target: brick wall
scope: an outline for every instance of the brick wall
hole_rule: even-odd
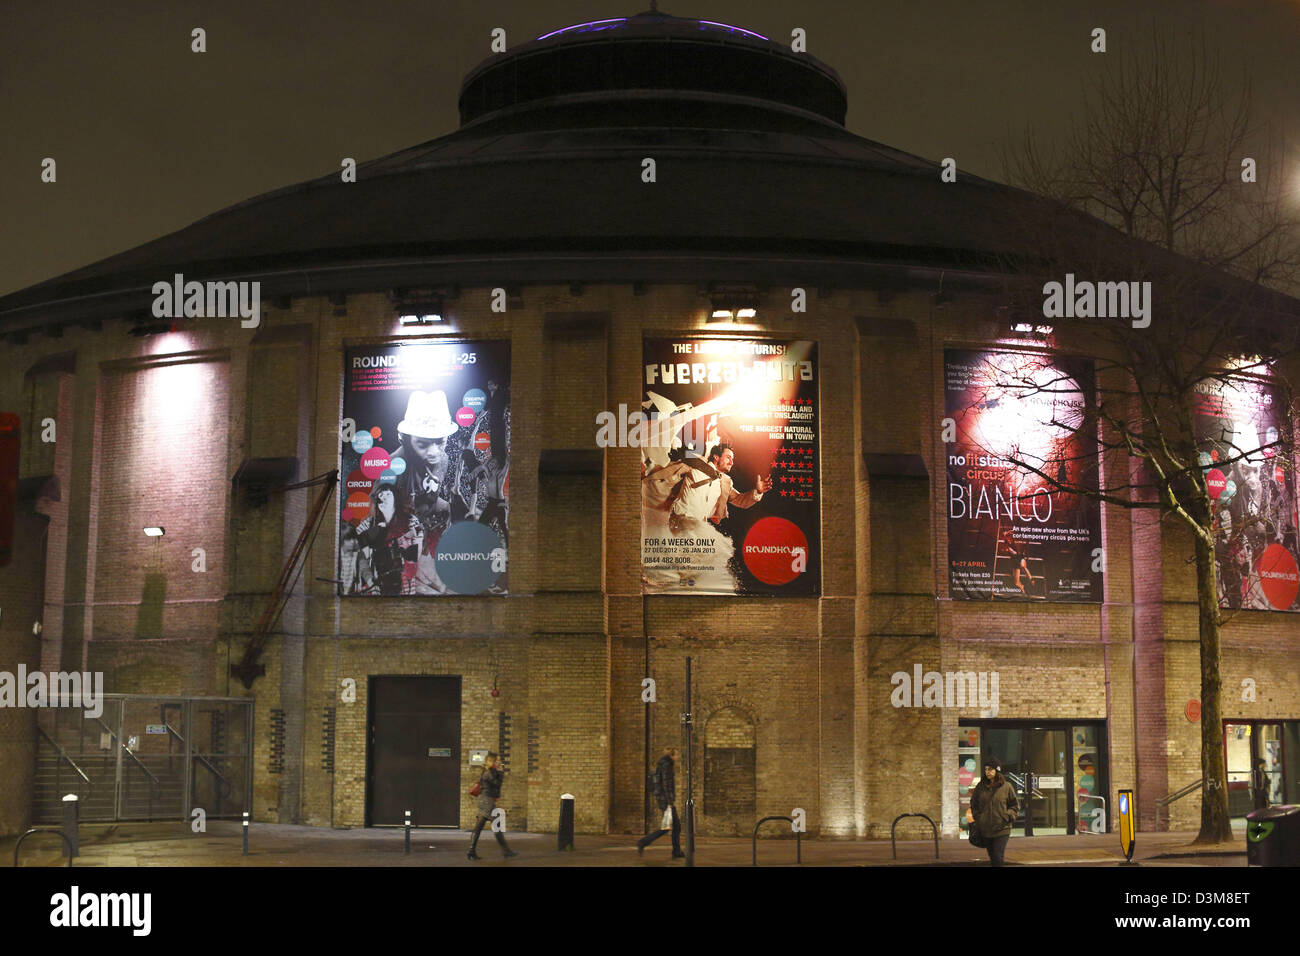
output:
[[[463,677],[462,749],[496,748],[499,713],[511,715],[515,739],[503,799],[511,829],[552,829],[561,791],[578,795],[578,829],[638,833],[644,826],[646,644],[660,699],[650,707],[650,765],[665,744],[681,744],[685,657],[695,664],[695,765],[702,776],[704,740],[743,714],[754,743],[756,813],[806,810],[811,831],[884,836],[897,813],[921,810],[956,828],[954,728],[977,711],[892,707],[890,674],[913,669],[999,671],[1002,717],[1106,719],[1111,789],[1137,784],[1143,826],[1154,824],[1153,799],[1199,775],[1197,728],[1182,716],[1185,700],[1199,695],[1189,543],[1171,523],[1108,505],[1102,512],[1107,568],[1105,604],[1032,606],[949,600],[942,444],[943,348],[985,347],[1000,334],[990,301],[964,296],[937,310],[927,295],[830,292],[810,297],[808,314],[761,313],[768,335],[819,341],[823,563],[821,598],[756,600],[640,595],[638,450],[606,449],[603,475],[539,470],[544,450],[593,449],[596,412],[640,404],[642,337],[716,333],[696,286],[589,286],[581,293],[559,286],[524,289],[522,304],[495,315],[486,289],[461,289],[440,335],[510,339],[513,364],[509,598],[340,600],[336,595],[338,508],[333,500],[290,602],[262,656],[268,672],[247,692],[229,677],[316,492],[301,489],[254,508],[230,494],[229,478],[246,457],[297,457],[300,479],[337,468],[344,346],[390,340],[397,330],[386,294],[352,294],[343,308],[314,297],[271,310],[258,331],[211,319],[178,336],[128,337],[122,322],[11,347],[20,369],[72,351],[75,366],[43,372],[31,382],[0,382],[0,408],[53,409],[61,430],[54,448],[25,445],[24,472],[67,475],[62,502],[41,506],[51,515],[51,563],[41,580],[22,580],[10,601],[43,602],[64,666],[84,653],[112,692],[252,694],[255,704],[254,817],[353,827],[365,822],[366,678],[386,674],[453,674]],[[1247,675],[1259,681],[1256,704],[1225,699],[1225,716],[1300,717],[1300,618],[1243,611],[1224,630],[1224,677],[1230,692]],[[865,455],[921,455],[929,477],[868,474]],[[271,710],[285,711],[285,774],[270,774]],[[321,765],[324,712],[335,707],[333,774]],[[739,820],[700,816],[701,832],[733,832]],[[1175,806],[1174,825],[1189,825],[1199,810],[1193,797]],[[340,678],[357,680],[357,702],[339,701]],[[168,528],[160,544],[140,534],[148,522]],[[461,825],[473,824],[473,802],[461,792]],[[191,571],[195,546],[206,549],[207,572]],[[1062,338],[1063,351],[1088,352],[1088,343]]]

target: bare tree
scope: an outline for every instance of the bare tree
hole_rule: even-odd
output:
[[[1050,412],[1042,427],[1063,435],[1086,436],[1087,453],[1061,453],[1053,461],[1000,448],[1010,467],[1037,477],[1048,491],[1079,495],[1127,509],[1146,509],[1184,529],[1193,544],[1199,614],[1202,798],[1199,843],[1231,840],[1221,728],[1220,629],[1235,608],[1275,608],[1264,592],[1280,575],[1292,577],[1297,549],[1295,459],[1290,426],[1300,303],[1279,291],[1295,290],[1300,250],[1291,182],[1274,149],[1249,149],[1262,135],[1253,127],[1249,84],[1233,89],[1203,38],[1182,49],[1155,37],[1146,50],[1108,61],[1066,142],[1050,148],[1031,132],[1006,163],[1010,180],[1051,201],[1021,203],[1019,252],[1008,257],[1010,313],[1044,346],[1094,355],[1098,387],[1088,395],[1068,378],[1043,375],[1046,359],[1027,375],[1001,368],[988,384],[1023,399],[1036,394],[1073,392],[1073,399],[1039,403]],[[1042,280],[1061,282],[1058,313],[1045,304],[1057,291]],[[1067,302],[1075,276],[1090,292]],[[1134,301],[1147,291],[1145,316],[1135,315]],[[1077,407],[1079,414],[1060,415],[1059,407]],[[1300,610],[1294,598],[1282,610]]]

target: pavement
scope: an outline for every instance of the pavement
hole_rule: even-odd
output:
[[[275,824],[254,824],[250,827],[249,854],[244,857],[239,823],[232,821],[210,821],[206,833],[195,833],[183,822],[153,823],[82,824],[76,867],[220,866],[356,867],[360,866],[661,867],[686,865],[684,860],[670,858],[671,844],[666,834],[639,856],[635,846],[637,835],[576,835],[574,851],[559,852],[555,833],[511,833],[506,836],[518,856],[506,861],[491,834],[484,832],[477,848],[482,861],[467,861],[470,831],[443,829],[412,829],[410,854],[405,853],[402,828],[336,829]],[[823,837],[802,841],[802,863],[808,866],[988,866],[986,854],[961,839],[940,837],[936,862],[934,840],[899,841],[895,860],[889,841]],[[1116,866],[1123,861],[1117,834],[1013,837],[1006,852],[1007,865],[1042,866]],[[1133,860],[1145,866],[1246,867],[1245,834],[1226,844],[1191,846],[1196,832],[1138,833]],[[697,837],[695,866],[752,866],[752,842],[745,838]],[[21,851],[21,866],[59,866],[61,841],[51,833],[28,838]],[[796,846],[793,837],[759,839],[759,866],[795,866]],[[0,866],[12,867],[16,838],[0,839]]]

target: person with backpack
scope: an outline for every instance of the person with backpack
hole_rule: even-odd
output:
[[[670,747],[665,749],[657,764],[651,780],[652,785],[651,789],[662,817],[660,828],[650,831],[637,842],[638,855],[643,855],[644,848],[671,830],[672,850],[672,858],[681,858],[685,856],[680,847],[680,836],[681,828],[675,805],[675,761],[679,753],[678,748]]]
[[[1004,853],[1013,826],[1018,816],[1019,808],[1014,787],[1000,772],[1000,766],[996,758],[988,757],[983,764],[984,777],[971,792],[970,812],[972,820],[972,843],[985,848],[992,866],[1004,866]]]
[[[504,773],[503,762],[495,752],[489,752],[486,756],[483,769],[478,783],[470,790],[470,794],[476,797],[478,816],[467,858],[472,861],[481,859],[475,851],[483,826],[490,821],[500,795]],[[494,835],[506,858],[514,857],[518,854],[509,848],[503,833],[494,830]]]

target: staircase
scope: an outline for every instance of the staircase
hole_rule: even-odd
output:
[[[33,795],[33,821],[34,825],[62,823],[64,795],[75,794],[80,798],[79,817],[82,822],[103,822],[132,819],[147,820],[184,818],[185,754],[144,754],[122,747],[122,783],[120,797],[117,791],[117,737],[101,719],[79,720],[53,720],[40,727]]]

